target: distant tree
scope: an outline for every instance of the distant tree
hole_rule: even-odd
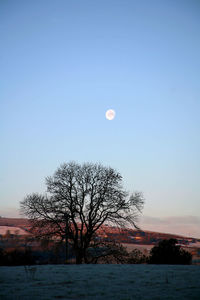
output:
[[[93,238],[101,226],[106,222],[123,226],[131,225],[137,228],[136,222],[137,218],[143,207],[144,200],[140,192],[129,195],[122,187],[122,176],[116,171],[109,167],[105,167],[100,164],[96,164],[86,163],[82,165],[73,162],[61,165],[57,170],[52,177],[46,178],[47,192],[44,196],[36,193],[29,195],[21,202],[21,212],[29,217],[32,223],[33,228],[37,230],[38,235],[45,236],[60,236],[67,244],[69,238],[73,246],[76,257],[76,263],[80,264],[84,261],[87,262],[87,250],[93,246]]]
[[[5,232],[4,237],[7,239],[9,239],[11,236],[10,230],[6,230],[6,234]]]
[[[149,263],[152,264],[191,264],[192,259],[192,255],[188,252],[180,248],[180,246],[176,245],[178,240],[174,239],[170,239],[168,240],[163,240],[159,242],[158,246],[154,246],[151,250],[149,259]]]

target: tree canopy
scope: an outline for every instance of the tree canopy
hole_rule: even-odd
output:
[[[184,250],[178,245],[176,245],[178,240],[174,239],[170,239],[168,240],[163,240],[159,242],[158,246],[155,246],[151,249],[149,261],[150,264],[191,264],[192,256],[190,253]]]
[[[143,207],[144,201],[142,194],[137,192],[130,195],[123,189],[122,182],[122,177],[119,172],[110,167],[105,167],[100,164],[84,163],[83,165],[73,162],[61,164],[52,177],[47,177],[46,182],[47,190],[45,194],[41,195],[37,193],[30,194],[20,203],[21,207],[21,212],[27,216],[31,221],[38,234],[45,236],[57,235],[67,242],[70,240],[73,246],[76,256],[76,263],[87,262],[87,249],[92,246],[96,234],[99,228],[105,223],[114,224],[120,226],[132,226],[137,228],[137,218]]]

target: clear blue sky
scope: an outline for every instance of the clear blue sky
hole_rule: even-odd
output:
[[[60,164],[72,160],[79,162],[100,162],[115,168],[123,175],[125,187],[129,190],[138,190],[143,192],[146,199],[144,214],[150,216],[178,216],[185,215],[200,216],[200,51],[200,0],[136,1],[132,0],[98,1],[36,0],[30,1],[0,0],[0,7],[0,172],[0,209],[19,207],[19,203],[28,193],[45,191],[44,180],[46,176],[52,175]],[[116,112],[116,118],[112,121],[105,120],[105,111],[112,107]]]

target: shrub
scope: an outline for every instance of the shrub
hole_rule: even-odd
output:
[[[130,264],[139,264],[146,263],[147,259],[147,258],[140,250],[136,249],[135,249],[131,251],[127,260],[127,263]]]

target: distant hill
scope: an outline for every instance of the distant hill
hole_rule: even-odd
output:
[[[12,226],[16,227],[21,226],[25,226],[29,225],[29,220],[25,218],[8,218],[0,217],[0,226]]]
[[[189,245],[187,244],[200,242],[200,239],[192,238],[174,234],[149,231],[145,230],[136,230],[128,228],[126,229],[120,229],[116,227],[112,226],[104,225],[99,229],[98,234],[99,238],[106,240],[116,240],[117,242],[131,244],[135,244],[152,245],[157,244],[160,240],[173,238],[177,239],[180,244]],[[31,227],[29,220],[25,218],[6,218],[0,217],[0,226],[7,228],[4,226],[11,227],[16,227],[26,231],[28,233]]]

